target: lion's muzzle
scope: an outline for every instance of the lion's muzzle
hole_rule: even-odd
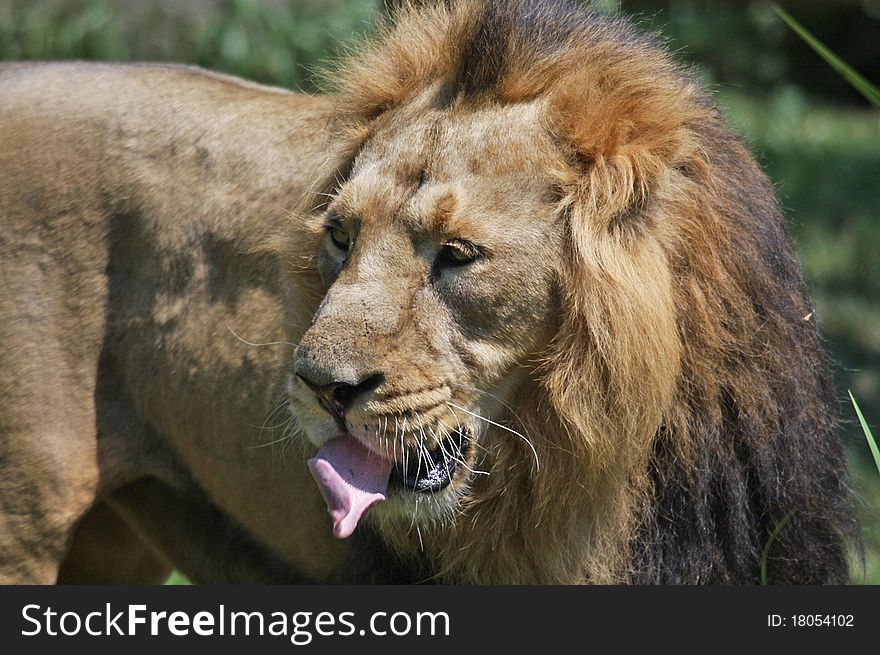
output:
[[[347,410],[358,397],[372,392],[382,384],[384,377],[381,373],[370,374],[357,381],[330,378],[325,371],[317,372],[312,368],[308,368],[298,365],[304,360],[298,360],[295,374],[315,395],[323,408],[344,428],[344,415]]]
[[[343,540],[352,534],[365,513],[375,505],[385,500],[389,483],[420,493],[436,493],[449,485],[468,444],[468,438],[463,430],[458,430],[431,451],[413,453],[397,464],[373,452],[348,433],[329,440],[308,463],[312,474],[327,504],[333,523],[333,534]]]

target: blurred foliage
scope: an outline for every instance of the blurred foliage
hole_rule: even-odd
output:
[[[353,35],[366,32],[379,4],[374,0],[310,0],[289,2],[252,0],[190,0],[155,2],[130,2],[123,0],[0,0],[0,59],[62,59],[168,61],[187,62],[261,81],[312,92],[316,87],[313,68],[336,53]]]
[[[817,316],[836,364],[841,415],[853,418],[843,426],[852,457],[853,483],[859,494],[867,550],[867,580],[880,583],[880,490],[870,456],[844,391],[851,387],[872,427],[880,416],[880,119],[875,111],[774,15],[769,0],[595,0],[606,9],[634,14],[645,29],[661,34],[682,61],[693,62],[773,180],[787,212],[817,307]],[[314,73],[358,35],[368,31],[381,10],[382,0],[193,0],[141,2],[118,0],[0,0],[0,59],[72,59],[177,61],[193,63],[260,81],[313,92],[317,87]],[[872,82],[880,81],[880,0],[785,0],[778,2],[828,46]]]
[[[773,4],[780,5],[820,38],[823,43],[868,79],[880,81],[880,0],[605,0],[612,2],[629,14],[635,15],[646,30],[662,33],[685,60],[699,62],[704,76],[709,83],[741,88],[751,93],[770,93],[782,86],[796,85],[807,95],[828,103],[865,105],[864,100],[837,72],[827,66],[773,11]]]

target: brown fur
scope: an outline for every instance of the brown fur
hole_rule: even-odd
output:
[[[5,65],[0,70],[0,327],[0,567],[3,582],[54,582],[61,571],[61,580],[160,582],[172,564],[197,581],[327,578],[347,549],[328,535],[323,504],[301,459],[282,449],[284,415],[281,372],[292,348],[283,344],[282,322],[306,322],[296,298],[286,301],[273,259],[247,253],[277,226],[311,183],[311,171],[322,161],[328,103],[187,67],[75,64]],[[286,573],[265,573],[273,557],[286,562]],[[279,344],[250,347],[241,340]]]

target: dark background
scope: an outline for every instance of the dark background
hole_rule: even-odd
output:
[[[584,652],[597,645],[612,644],[624,652],[654,652],[660,646],[674,647],[674,653],[703,653],[722,638],[728,651],[760,648],[762,652],[856,652],[876,636],[876,589],[865,587],[555,587],[375,586],[371,587],[301,586],[196,586],[179,589],[163,587],[62,587],[0,587],[0,641],[8,652],[33,654],[87,651],[90,655],[197,652],[294,653],[367,653],[432,655],[437,654],[542,652],[552,648]],[[147,605],[140,617],[148,612],[207,611],[219,618],[221,604],[226,612],[226,636],[171,636],[162,622],[155,638],[139,625],[135,636],[92,637],[84,634],[72,637],[21,636],[22,629],[31,633],[36,626],[22,618],[22,608],[30,603],[62,613],[104,611],[109,602],[113,617],[131,604]],[[262,612],[270,621],[272,612],[314,611],[307,629],[314,638],[303,650],[291,644],[289,637],[242,635],[242,621],[235,636],[229,635],[229,612]],[[418,612],[446,612],[449,616],[449,636],[427,636],[427,623],[421,636],[369,635],[369,619],[375,611],[388,613],[376,625],[383,631],[387,617],[402,609],[412,616]],[[367,635],[320,636],[315,626],[317,612],[355,612],[348,620],[360,628],[367,628]],[[816,615],[840,617],[845,627],[796,627],[796,615],[810,615],[814,624]],[[776,614],[786,625],[768,628],[769,614]],[[29,617],[38,617],[41,610],[28,610]],[[125,616],[117,625],[127,630]],[[68,619],[69,632],[76,623]]]

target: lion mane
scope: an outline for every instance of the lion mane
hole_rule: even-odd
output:
[[[534,435],[541,469],[533,471],[529,452],[516,440],[493,449],[494,466],[504,474],[480,479],[461,521],[420,534],[423,545],[395,532],[383,535],[392,547],[440,580],[464,582],[757,583],[764,549],[778,531],[768,554],[770,580],[779,583],[838,583],[847,581],[847,543],[853,532],[842,447],[835,433],[833,392],[812,309],[780,208],[768,181],[690,73],[672,61],[664,49],[626,22],[568,2],[493,1],[404,4],[384,28],[343,63],[332,80],[338,90],[335,128],[342,144],[331,178],[338,181],[375,127],[412,99],[429,92],[439,106],[496,106],[543,101],[547,126],[565,155],[566,167],[556,172],[559,211],[568,228],[558,332],[548,345],[534,382],[518,397],[517,412],[523,427]]]

